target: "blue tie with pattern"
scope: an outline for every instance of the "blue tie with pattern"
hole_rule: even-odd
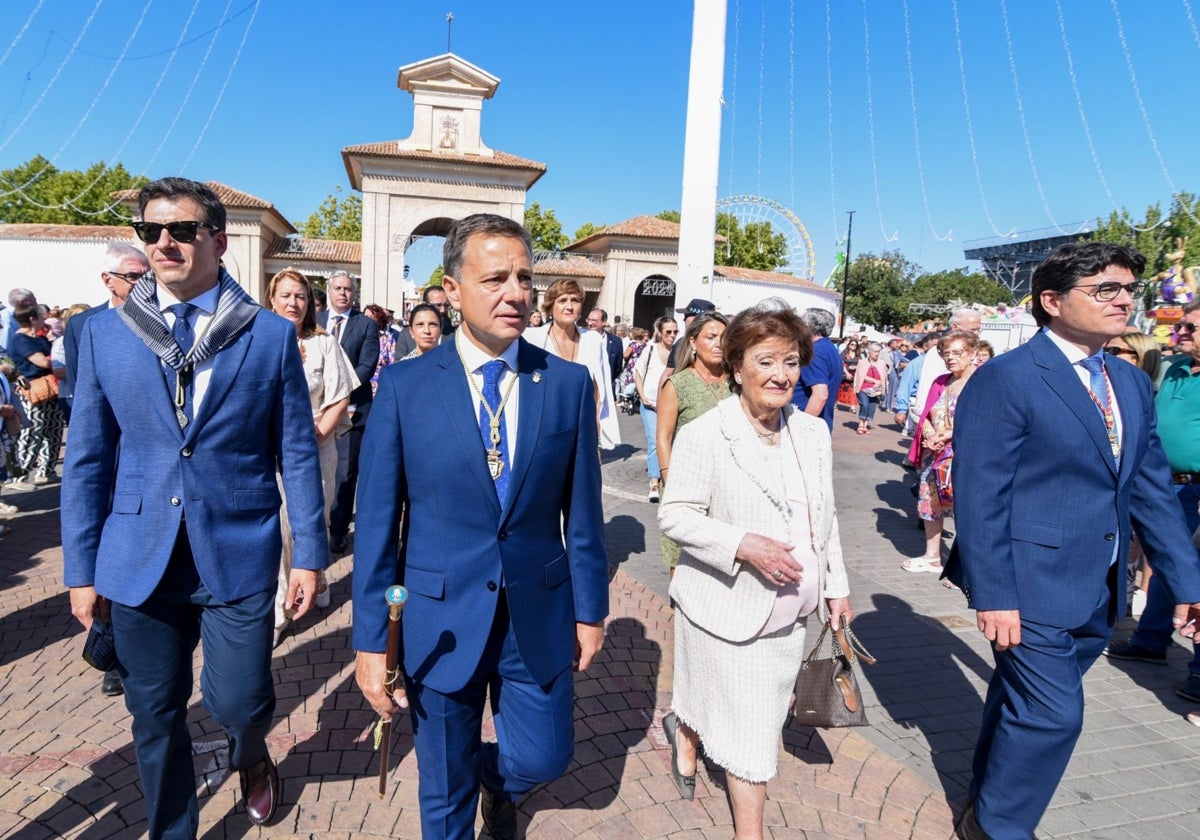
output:
[[[1104,362],[1099,356],[1088,356],[1079,363],[1089,372],[1089,389],[1099,402],[1103,409],[1109,409],[1108,389],[1104,371]]]
[[[194,331],[189,319],[196,307],[189,303],[177,303],[166,308],[174,315],[174,323],[171,330],[172,336],[186,357],[194,342]],[[180,411],[187,422],[180,422],[182,428],[193,420],[193,373],[189,367],[185,369],[183,406],[175,403],[178,417]],[[175,370],[168,367],[166,373],[168,384],[173,401],[177,391],[177,375]]]
[[[498,497],[502,505],[505,501],[509,483],[510,467],[506,425],[500,408],[501,402],[499,383],[507,367],[504,361],[497,359],[485,363],[482,368],[484,382],[481,394],[498,422],[498,441],[493,441],[491,419],[486,408],[481,405],[479,411],[480,430],[484,445],[489,454],[489,465]]]

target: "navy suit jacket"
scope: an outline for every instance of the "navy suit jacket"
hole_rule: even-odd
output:
[[[624,351],[624,344],[620,337],[606,331],[604,334],[606,345],[606,350],[610,365],[610,373],[615,380],[621,373],[623,369],[624,363],[623,355]]]
[[[1029,342],[978,367],[962,391],[955,410],[953,475],[956,539],[947,566],[947,577],[962,589],[975,610],[1020,610],[1022,620],[1068,629],[1083,626],[1101,601],[1116,544],[1118,570],[1125,567],[1133,525],[1152,566],[1179,603],[1200,601],[1200,564],[1172,487],[1171,473],[1156,432],[1156,417],[1150,379],[1136,366],[1115,360],[1106,365],[1121,417],[1122,456],[1118,469],[1100,413],[1064,353],[1042,332]],[[1113,592],[1117,618],[1125,612],[1124,592]],[[1123,588],[1124,572],[1116,577]]]
[[[101,304],[78,313],[68,320],[63,334],[66,370],[66,381],[68,394],[73,394],[79,351],[79,341],[84,325],[89,319],[110,308],[110,302],[106,301]],[[69,403],[73,405],[73,397],[68,399]]]
[[[372,403],[372,392],[371,381],[375,373],[379,358],[379,341],[378,326],[373,319],[352,308],[340,333],[339,342],[353,365],[361,385],[350,394],[350,405],[356,408]],[[325,310],[318,315],[317,320],[322,328],[327,329],[329,311]]]
[[[399,582],[411,593],[403,614],[403,666],[410,678],[445,694],[462,688],[476,671],[495,616],[501,581],[506,591],[511,623],[522,661],[535,680],[544,685],[573,664],[577,622],[598,622],[608,614],[608,582],[593,387],[586,368],[564,361],[519,340],[519,423],[508,496],[502,508],[489,473],[477,418],[477,404],[453,341],[413,359],[384,368],[362,446],[355,545],[353,646],[358,651],[383,652],[388,622],[385,589]],[[398,524],[404,511],[404,534]]]
[[[117,310],[107,310],[88,320],[81,335],[72,427],[67,448],[62,495],[63,578],[67,586],[94,585],[100,595],[132,607],[144,602],[163,578],[183,518],[199,575],[214,596],[225,603],[277,587],[281,545],[277,470],[282,472],[294,542],[293,567],[320,570],[329,564],[322,485],[308,391],[292,324],[263,309],[233,343],[214,356],[208,388],[193,421],[181,431],[160,361],[121,319]]]

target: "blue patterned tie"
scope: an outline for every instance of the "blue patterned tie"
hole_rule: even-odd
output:
[[[485,363],[482,368],[484,382],[481,395],[495,414],[500,411],[501,398],[499,384],[507,366],[504,361],[497,359]],[[493,477],[497,495],[502,505],[505,501],[509,483],[510,465],[506,426],[502,411],[499,415],[499,433],[500,439],[498,445],[501,467],[499,475]],[[487,410],[481,405],[479,409],[480,430],[485,450],[491,450],[493,446],[491,435],[490,418]]]
[[[189,319],[196,307],[189,303],[177,303],[166,308],[174,315],[174,323],[171,330],[172,336],[185,356],[191,349],[194,343],[194,331]],[[190,370],[184,382],[184,404],[182,411],[189,423],[193,418],[193,378]],[[177,375],[175,370],[169,367],[166,372],[167,380],[172,399],[174,401],[177,385]]]
[[[1104,360],[1098,356],[1088,356],[1079,363],[1089,372],[1090,380],[1089,388],[1104,409],[1110,409],[1107,384],[1104,372]]]

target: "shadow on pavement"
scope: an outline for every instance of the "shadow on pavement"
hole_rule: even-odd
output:
[[[587,673],[576,675],[575,756],[566,774],[531,794],[520,806],[523,824],[540,810],[600,810],[612,804],[617,797],[630,750],[644,748],[648,740],[647,734],[655,715],[658,675],[663,655],[658,641],[648,638],[644,624],[634,618],[621,617],[607,625],[605,645]]]
[[[635,517],[627,514],[620,514],[612,517],[605,525],[605,539],[610,566],[619,566],[627,561],[632,554],[640,554],[646,552],[646,529],[644,524]]]
[[[896,740],[921,737],[928,743],[931,760],[948,801],[955,802],[964,795],[970,778],[971,762],[983,704],[979,691],[966,677],[968,671],[984,682],[990,679],[992,667],[950,628],[935,620],[915,613],[907,602],[889,594],[876,594],[872,598],[875,610],[859,614],[852,625],[866,647],[879,659],[877,664],[861,670],[894,727],[918,730],[921,735],[897,733]]]

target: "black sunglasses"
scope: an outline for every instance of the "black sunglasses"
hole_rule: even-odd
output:
[[[1185,332],[1189,334],[1195,334],[1198,328],[1198,325],[1190,322],[1178,322],[1175,327],[1177,333]]]
[[[175,242],[184,244],[193,242],[196,238],[198,229],[202,227],[214,233],[221,229],[206,222],[192,221],[178,221],[165,224],[140,221],[130,223],[136,235],[143,243],[150,244],[157,243],[164,228]]]
[[[1134,351],[1129,349],[1114,347],[1105,347],[1104,350],[1108,355],[1119,357],[1124,356],[1128,356],[1136,359],[1138,354]]]
[[[113,272],[106,272],[109,276],[119,278],[130,284],[136,284],[142,275],[143,274],[133,272],[129,273]]]

